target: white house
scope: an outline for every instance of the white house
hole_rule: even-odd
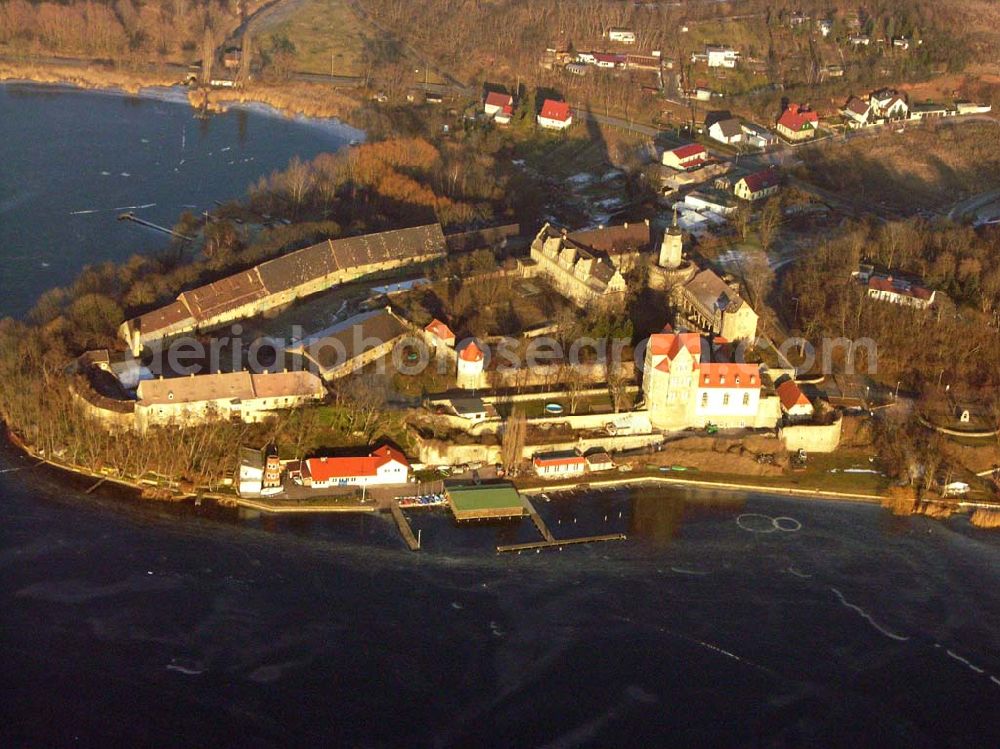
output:
[[[739,121],[734,118],[730,118],[715,122],[709,127],[708,134],[712,139],[725,144],[732,144],[739,143],[743,138],[743,131]]]
[[[735,68],[740,54],[739,52],[729,47],[723,46],[706,46],[705,53],[709,67]]]
[[[702,166],[708,159],[708,153],[704,146],[696,143],[682,145],[673,149],[664,151],[662,158],[662,164],[679,171],[688,171]]]
[[[464,398],[454,398],[450,399],[451,408],[455,415],[474,423],[485,421],[488,417],[497,415],[492,406],[487,405],[481,398],[469,397]]]
[[[812,418],[814,411],[813,405],[803,393],[793,379],[789,378],[781,382],[776,389],[783,413],[791,420]]]
[[[574,451],[561,451],[534,455],[533,466],[537,476],[544,478],[562,478],[582,475],[586,471],[587,461],[583,456]]]
[[[752,123],[744,123],[740,124],[744,135],[743,142],[747,143],[749,146],[763,150],[777,142],[777,136],[765,127]]]
[[[872,274],[867,281],[867,294],[871,298],[892,303],[915,307],[919,309],[926,309],[934,303],[936,291],[928,289],[920,285],[907,280],[889,275]]]
[[[512,107],[513,101],[513,97],[509,94],[491,91],[487,95],[484,104],[484,111],[486,115],[493,117],[500,113],[507,107]]]
[[[753,202],[769,196],[779,190],[781,177],[777,169],[770,167],[742,177],[734,184],[734,194],[739,198]]]
[[[617,42],[623,44],[636,44],[636,35],[634,31],[624,28],[611,28],[608,33],[608,37],[610,41]]]
[[[306,459],[302,464],[302,480],[304,484],[315,489],[322,489],[337,486],[379,486],[405,484],[409,481],[410,465],[403,453],[387,445],[379,448],[364,457],[322,457]]]
[[[562,130],[567,128],[572,125],[572,115],[568,103],[550,99],[546,99],[543,103],[542,109],[537,116],[537,122],[539,126],[548,129]]]

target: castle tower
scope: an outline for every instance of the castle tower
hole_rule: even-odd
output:
[[[675,206],[674,211],[674,216],[672,225],[665,232],[660,248],[658,264],[661,268],[673,270],[679,268],[682,262],[683,239],[681,230],[678,225],[677,214],[677,210]]]
[[[484,369],[485,365],[485,356],[483,352],[474,340],[470,340],[461,350],[457,358],[457,387],[464,389],[474,389],[483,387],[485,383]]]

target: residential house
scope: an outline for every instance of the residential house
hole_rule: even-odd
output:
[[[569,106],[566,102],[549,99],[545,99],[541,110],[537,117],[538,126],[548,129],[563,130],[572,125],[572,114]]]
[[[781,178],[779,171],[773,167],[771,167],[747,175],[739,179],[734,185],[734,194],[739,198],[753,202],[767,197],[779,191]]]
[[[727,46],[718,46],[710,45],[705,47],[705,56],[709,67],[735,68],[740,56],[739,52],[732,48]]]
[[[798,420],[811,419],[814,413],[814,409],[812,404],[793,379],[787,377],[780,381],[775,390],[780,402],[782,411],[789,420]]]
[[[576,56],[577,62],[587,65],[596,65],[597,59],[596,61],[595,53],[587,52],[579,52]]]
[[[594,53],[594,64],[600,68],[611,69],[625,67],[626,59],[625,55],[610,53]]]
[[[612,27],[608,33],[608,39],[613,42],[630,45],[636,43],[636,35],[634,31],[630,29],[617,27]]]
[[[484,104],[484,111],[487,116],[493,117],[502,112],[507,107],[512,107],[513,103],[513,97],[509,94],[492,91],[487,94]]]
[[[449,348],[454,349],[456,341],[455,333],[445,323],[435,317],[424,329],[432,345],[442,345]]]
[[[245,371],[196,375],[166,379],[145,380],[138,383],[135,410],[135,425],[141,432],[154,425],[191,426],[214,420],[233,420],[247,422],[262,421],[275,411],[294,408],[308,403],[322,400],[327,394],[322,382],[316,375],[306,371],[255,374]]]
[[[733,428],[758,428],[775,426],[780,418],[780,408],[775,397],[763,398],[760,364],[734,363],[727,361],[712,361],[730,345],[722,341],[716,347],[697,333],[667,331],[650,336],[647,342],[643,370],[643,394],[652,425],[657,428],[675,430],[712,425]]]
[[[871,93],[869,103],[876,115],[887,120],[904,119],[908,116],[909,110],[905,95],[897,90],[889,88],[885,88]]]
[[[776,128],[779,134],[789,140],[798,142],[814,137],[818,128],[818,116],[816,112],[805,106],[791,103],[778,119]]]
[[[276,494],[282,492],[281,477],[282,468],[276,449],[273,444],[262,449],[240,446],[240,461],[238,469],[238,494],[242,497],[251,497]]]
[[[662,158],[662,164],[679,171],[688,171],[699,168],[708,161],[709,157],[706,147],[696,143],[691,143],[680,146],[670,150],[664,151]]]
[[[855,34],[848,37],[848,43],[855,48],[860,47],[866,47],[870,45],[871,39],[868,35]]]
[[[449,400],[451,408],[455,415],[474,423],[482,422],[497,415],[495,408],[491,405],[484,402],[481,398],[473,397],[465,397],[463,398],[453,398]]]
[[[513,109],[512,105],[507,105],[493,117],[494,121],[497,125],[505,126],[510,124],[513,113]]]
[[[741,142],[743,138],[743,131],[740,122],[734,118],[717,121],[709,127],[708,132],[709,137],[721,143],[729,145]]]
[[[741,126],[744,135],[743,140],[748,146],[764,150],[773,145],[777,142],[777,137],[768,129],[756,124],[743,122]]]
[[[587,463],[586,459],[576,451],[558,451],[554,452],[536,454],[533,459],[533,467],[538,476],[544,478],[563,478],[583,475],[586,469]]]
[[[583,76],[587,74],[588,68],[586,64],[578,62],[571,62],[564,66],[565,71],[571,74],[579,76]]]
[[[893,47],[904,50],[908,50],[910,45],[910,41],[903,37],[897,37],[892,39],[892,43]]]
[[[859,97],[851,95],[841,112],[847,121],[848,126],[854,128],[859,128],[866,127],[872,124],[875,118],[871,105]]]
[[[341,486],[386,486],[406,484],[409,480],[410,464],[403,453],[385,444],[363,457],[316,457],[302,461],[301,472],[302,483],[315,489],[323,489]]]
[[[833,30],[834,24],[832,20],[828,19],[818,19],[816,25],[822,37],[824,38],[828,37]]]
[[[676,286],[672,291],[674,303],[690,320],[703,330],[731,341],[751,341],[755,340],[758,316],[738,292],[710,269],[703,269],[685,284]]]
[[[239,68],[242,60],[242,51],[240,47],[228,47],[224,50],[223,57],[223,66],[228,70],[234,70]]]

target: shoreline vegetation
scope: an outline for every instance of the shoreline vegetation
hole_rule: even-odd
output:
[[[352,126],[357,118],[358,101],[325,85],[299,81],[280,82],[254,82],[242,89],[209,89],[188,86],[177,74],[153,69],[143,70],[107,66],[95,67],[56,62],[0,60],[0,84],[21,82],[43,85],[68,86],[84,90],[121,92],[140,96],[144,89],[165,88],[184,89],[190,106],[197,111],[223,112],[235,104],[256,104],[268,106],[284,116],[318,119],[336,119]]]

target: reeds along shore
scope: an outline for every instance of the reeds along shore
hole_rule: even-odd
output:
[[[993,528],[1000,528],[1000,510],[986,509],[978,509],[970,516],[970,523],[976,527],[992,529]]]
[[[357,107],[357,101],[324,85],[297,81],[290,81],[282,84],[255,82],[242,89],[189,89],[188,99],[192,106],[198,109],[205,107],[211,111],[224,110],[229,103],[256,103],[268,105],[287,115],[315,118],[347,118]],[[0,62],[0,81],[28,81],[47,84],[62,84],[87,89],[116,89],[134,94],[147,87],[170,87],[184,84],[174,74],[103,67],[32,63],[34,62]]]

